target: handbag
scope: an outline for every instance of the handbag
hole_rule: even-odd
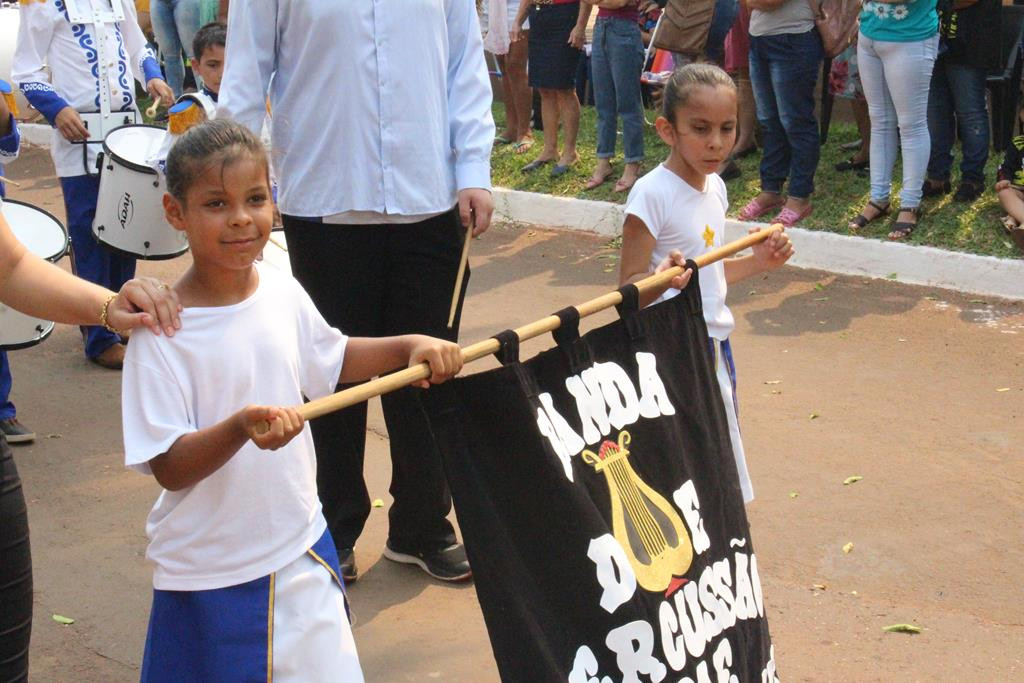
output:
[[[652,41],[653,47],[696,57],[704,53],[709,30],[713,15],[715,0],[668,0]]]
[[[821,37],[825,57],[830,59],[837,56],[855,42],[859,27],[859,18],[862,8],[862,0],[823,0],[820,5],[816,7],[815,0],[806,0],[815,17],[815,24]]]

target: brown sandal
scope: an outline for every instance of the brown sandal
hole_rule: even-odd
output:
[[[917,226],[917,222],[912,223],[904,221],[897,220],[893,225],[888,237],[891,241],[901,241],[907,239],[913,232]],[[916,218],[920,216],[920,207],[904,208],[901,207],[899,213],[908,213],[912,215]]]
[[[872,207],[878,212],[874,217],[870,218],[863,215],[863,212],[851,220],[848,225],[851,230],[857,230],[862,229],[869,223],[875,220],[883,217],[889,214],[891,210],[891,204],[887,204],[883,206],[873,201],[868,201],[868,206]]]

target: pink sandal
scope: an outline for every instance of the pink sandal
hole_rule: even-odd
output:
[[[761,216],[766,214],[783,205],[785,200],[780,197],[778,202],[772,203],[763,203],[758,201],[757,196],[739,211],[738,218],[743,221],[752,221]]]
[[[802,211],[796,211],[788,207],[784,207],[775,218],[773,223],[780,223],[787,228],[791,228],[798,222],[810,215],[813,210],[813,206],[809,203]]]

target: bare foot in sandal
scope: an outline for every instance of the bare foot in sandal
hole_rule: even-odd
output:
[[[863,228],[869,223],[876,219],[887,215],[890,211],[890,202],[876,202],[872,199],[857,217],[853,218],[848,224],[848,227],[852,232]]]
[[[589,190],[594,189],[605,183],[609,179],[612,174],[612,166],[609,159],[603,158],[599,158],[594,171],[591,177],[585,185],[585,189]]]
[[[532,134],[527,134],[513,143],[512,148],[515,154],[522,154],[530,150],[534,144],[534,140]]]
[[[633,186],[638,178],[640,166],[638,162],[625,163],[623,174],[614,186],[614,191],[618,193],[629,191]]]

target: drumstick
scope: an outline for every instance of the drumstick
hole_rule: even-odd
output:
[[[157,112],[160,102],[160,98],[156,97],[153,101],[150,107],[146,109],[145,113],[148,118],[153,119]]]
[[[8,183],[14,186],[15,187],[21,187],[20,183],[17,182],[9,179],[1,175],[0,176],[0,182]]]
[[[471,226],[467,228],[459,267],[453,293],[447,326],[450,330],[453,327],[465,273],[468,262],[468,257],[473,230],[475,226],[475,213],[471,222]]]

